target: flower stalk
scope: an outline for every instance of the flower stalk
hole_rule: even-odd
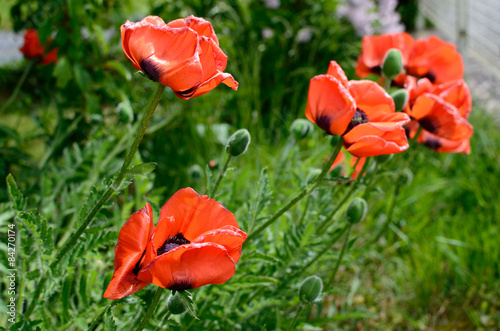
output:
[[[147,325],[155,310],[165,289],[159,286],[149,306],[145,316],[141,323],[137,328],[136,330],[138,331],[142,331]]]
[[[68,241],[66,242],[50,265],[50,269],[54,269],[58,264],[60,260],[64,257],[77,242],[102,207],[115,192],[119,190],[120,186],[127,174],[131,163],[143,138],[147,128],[151,120],[163,93],[165,86],[159,84],[153,98],[149,105],[147,112],[144,116],[139,130],[131,147],[119,172],[115,175],[113,183],[109,185],[105,192],[86,217],[79,228],[75,231]],[[32,302],[28,307],[25,314],[26,318],[30,316],[37,304],[41,293],[47,280],[47,276],[43,275],[37,285],[34,292]]]

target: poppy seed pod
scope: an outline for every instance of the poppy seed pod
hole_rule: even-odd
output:
[[[391,48],[393,49],[388,50],[384,58],[382,65],[382,73],[384,77],[391,80],[398,76],[401,71],[402,71],[403,67],[402,56],[401,52],[397,49]]]
[[[251,139],[250,134],[247,129],[240,129],[233,134],[228,140],[226,147],[226,152],[234,157],[238,156],[246,152],[250,143]]]
[[[347,212],[346,212],[348,220],[351,224],[354,224],[359,222],[363,220],[365,217],[368,209],[367,204],[365,200],[359,197],[355,197],[352,201],[347,209]]]
[[[172,315],[178,315],[182,314],[187,311],[187,309],[183,301],[180,296],[177,292],[172,292],[167,301],[167,307]]]
[[[312,133],[314,129],[314,125],[310,121],[303,119],[297,119],[292,123],[291,127],[291,131],[294,136],[296,140],[300,140],[309,137]]]
[[[394,101],[396,111],[400,111],[404,109],[405,108],[409,98],[408,91],[405,89],[398,89],[390,94]]]
[[[119,103],[117,107],[120,120],[123,122],[128,123],[132,122],[134,118],[133,110],[129,102],[128,101],[124,101],[120,103]]]
[[[300,300],[306,303],[310,304],[319,298],[321,294],[323,287],[322,279],[315,275],[313,275],[306,278],[302,283],[299,289],[299,296]]]

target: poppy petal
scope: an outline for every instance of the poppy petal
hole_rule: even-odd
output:
[[[396,112],[395,111],[395,106],[392,98],[382,87],[373,81],[365,80],[361,80],[357,81],[349,81],[349,90],[356,101],[357,108],[362,110],[367,116],[370,121],[379,121],[377,116]]]
[[[359,157],[365,157],[404,152],[409,146],[406,136],[405,131],[401,125],[397,123],[374,123],[370,122],[358,125],[344,135],[344,145],[347,151],[353,155]]]
[[[179,19],[172,21],[167,24],[169,27],[173,27],[177,28],[182,27],[187,27],[197,32],[199,36],[203,36],[207,37],[211,39],[219,46],[219,43],[216,35],[212,25],[210,22],[202,18],[196,17],[192,15],[188,17],[183,19]]]
[[[344,133],[353,117],[356,110],[356,102],[350,93],[339,80],[329,75],[318,75],[311,79],[309,87],[307,106],[305,114],[310,121],[316,124],[322,129],[328,133],[335,135],[340,135]]]
[[[421,144],[433,150],[438,152],[451,153],[457,153],[470,154],[471,151],[469,139],[457,140],[456,141],[443,138],[433,134],[423,129],[417,140]]]
[[[218,244],[224,247],[231,258],[233,259],[234,263],[238,262],[241,255],[241,250],[243,242],[247,239],[247,234],[239,229],[232,226],[224,226],[224,227],[206,232],[197,237],[192,243],[201,243],[210,242]]]
[[[344,87],[348,88],[348,79],[340,65],[335,61],[331,61],[328,68],[327,75],[328,75],[332,76],[340,81]]]
[[[159,228],[162,222],[167,222],[168,226],[162,227],[165,231],[161,235],[165,237],[172,236],[182,233],[184,237],[191,242],[200,235],[208,231],[220,228],[226,225],[230,225],[239,228],[234,215],[221,204],[205,195],[200,195],[191,188],[185,188],[176,192],[161,209],[158,225]]]
[[[410,116],[419,121],[419,123],[423,128],[431,133],[450,140],[459,140],[468,139],[472,136],[473,129],[466,119],[461,116],[456,107],[440,98],[441,97],[427,93],[416,99],[415,103],[410,111]]]
[[[444,100],[449,103],[455,106],[459,112],[461,116],[467,119],[469,116],[472,106],[472,100],[469,88],[462,78],[458,80],[452,81],[436,86],[432,91],[432,93],[440,96]]]
[[[129,219],[123,226],[119,234],[118,242],[115,248],[115,261],[113,277],[104,294],[105,298],[116,300],[132,294],[145,287],[148,283],[138,280],[136,276],[139,271],[137,267],[145,251],[150,235],[154,228],[152,219],[153,215],[151,206],[146,203],[145,207],[131,215]]]
[[[145,282],[150,282],[161,287],[179,291],[181,290],[192,289],[209,284],[220,284],[225,282],[233,276],[235,271],[235,264],[223,246],[213,243],[194,243],[180,246],[166,253],[159,256],[152,261],[139,273],[138,278]]]

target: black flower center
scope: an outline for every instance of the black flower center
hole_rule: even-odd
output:
[[[147,77],[148,78],[153,81],[158,82],[159,82],[160,74],[159,70],[155,64],[150,58],[147,58],[142,60],[139,64],[142,70]]]
[[[433,150],[436,150],[442,146],[441,142],[439,140],[431,138],[428,138],[423,144],[427,147]]]
[[[162,254],[166,253],[172,249],[185,244],[189,244],[191,242],[185,238],[184,237],[182,233],[180,233],[172,237],[169,236],[167,240],[164,242],[162,246],[157,249],[157,254],[158,256]]]
[[[361,109],[357,108],[353,117],[346,130],[343,135],[347,134],[350,131],[355,127],[359,125],[364,123],[368,123],[369,121],[368,117]]]

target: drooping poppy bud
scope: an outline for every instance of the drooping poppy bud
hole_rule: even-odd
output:
[[[314,128],[313,124],[309,121],[304,119],[297,119],[292,123],[291,127],[291,131],[297,141],[308,137],[313,133]]]
[[[391,80],[398,76],[403,69],[402,54],[398,49],[393,48],[388,50],[383,60],[382,67],[382,73],[384,77]]]
[[[120,103],[119,103],[117,109],[118,107],[118,111],[119,117],[122,122],[129,123],[133,121],[134,116],[132,107],[128,101],[124,101]]]
[[[405,89],[398,89],[390,94],[394,101],[396,111],[400,111],[404,109],[406,106],[409,98],[408,91]]]
[[[323,288],[323,284],[322,279],[315,275],[313,275],[306,278],[302,283],[299,289],[299,299],[305,303],[311,304],[320,297]]]
[[[238,156],[246,152],[250,143],[251,139],[250,134],[247,129],[240,129],[233,134],[228,140],[226,147],[226,152],[234,157]]]
[[[355,197],[350,204],[346,212],[348,220],[352,225],[361,221],[365,218],[367,211],[368,207],[366,201],[363,199],[359,197]]]
[[[184,303],[180,296],[177,292],[172,292],[167,301],[167,307],[172,315],[178,315],[182,314],[187,311],[187,308]]]

